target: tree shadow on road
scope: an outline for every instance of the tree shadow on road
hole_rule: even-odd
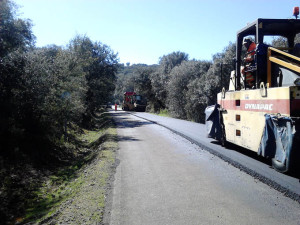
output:
[[[111,116],[114,120],[116,124],[118,129],[125,128],[134,128],[153,124],[153,122],[151,122],[143,120],[144,121],[138,120],[132,120],[125,116],[131,114],[127,112],[117,112],[119,113],[111,114],[110,114]]]
[[[119,142],[124,141],[140,141],[140,139],[137,139],[133,137],[129,136],[118,136],[118,140]]]

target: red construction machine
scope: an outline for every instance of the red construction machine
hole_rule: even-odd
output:
[[[124,95],[124,99],[122,105],[122,109],[125,111],[136,111],[145,112],[146,108],[146,103],[142,96],[140,95],[138,95],[134,92],[125,92]]]

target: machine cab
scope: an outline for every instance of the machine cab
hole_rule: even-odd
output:
[[[300,20],[290,19],[259,19],[248,25],[237,33],[236,63],[235,72],[231,77],[232,81],[230,88],[232,90],[238,90],[251,88],[247,86],[246,80],[242,73],[242,69],[244,65],[244,60],[245,50],[243,47],[243,42],[246,37],[251,37],[256,45],[256,48],[254,54],[254,60],[255,62],[252,71],[255,80],[253,88],[260,89],[262,83],[267,87],[296,86],[300,81],[299,77],[300,71],[299,66],[300,48],[300,44],[295,44],[295,38],[298,33],[300,33]],[[279,37],[283,44],[283,47],[277,48],[270,45],[266,44],[268,37],[275,37]]]

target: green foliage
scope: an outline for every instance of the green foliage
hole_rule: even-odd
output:
[[[160,69],[161,69],[163,74],[170,74],[172,69],[176,66],[180,65],[183,61],[187,61],[188,59],[188,54],[182,52],[176,51],[178,52],[174,52],[167,55],[162,56],[159,61]]]
[[[161,57],[159,65],[152,66],[142,65],[143,64],[128,66],[120,65],[117,77],[117,88],[114,95],[117,102],[122,101],[124,91],[133,91],[146,97],[148,101],[147,106],[147,111],[158,113],[166,109],[170,115],[177,118],[186,119],[198,122],[204,122],[204,110],[208,105],[215,104],[217,93],[224,87],[228,88],[230,73],[234,68],[233,63],[233,59],[235,56],[235,44],[229,43],[222,53],[215,54],[212,62],[208,61],[188,60],[188,54],[181,52],[175,52]]]
[[[286,38],[282,37],[279,37],[272,40],[272,46],[277,47],[288,47],[288,43]]]
[[[16,18],[16,6],[12,1],[4,0],[0,2],[0,75],[0,103],[1,107],[0,114],[0,145],[5,148],[4,142],[11,147],[17,144],[18,140],[13,137],[12,133],[20,137],[24,132],[24,127],[22,126],[23,118],[22,112],[24,104],[23,104],[21,96],[23,91],[26,90],[26,85],[24,82],[24,74],[25,70],[24,68],[27,60],[24,54],[32,45],[34,41],[34,37],[31,31],[31,24],[29,20],[23,20]]]
[[[25,75],[26,87],[30,87],[24,92],[26,93],[24,101],[32,110],[28,114],[40,125],[44,128],[48,128],[48,134],[53,134],[58,138],[62,135],[64,123],[77,123],[80,121],[85,109],[84,101],[85,101],[86,88],[85,74],[82,67],[75,61],[78,61],[77,57],[72,51],[55,46],[46,47],[32,50],[26,54],[28,61],[25,67]]]
[[[23,50],[32,45],[35,39],[34,35],[32,33],[31,29],[32,25],[30,20],[24,20],[16,18],[16,11],[17,7],[12,1],[8,0],[2,0],[0,3],[0,57],[4,57],[8,54],[20,48]]]
[[[167,55],[165,55],[160,58],[159,65],[157,72],[153,74],[151,78],[152,82],[152,86],[155,93],[155,96],[159,104],[159,108],[166,108],[167,106],[167,90],[171,72],[173,68],[180,65],[183,62],[188,60],[188,54],[181,52],[174,52]]]
[[[167,104],[169,110],[173,116],[178,118],[187,119],[188,115],[190,116],[191,107],[194,107],[190,102],[191,100],[190,95],[193,94],[189,89],[189,83],[198,78],[204,81],[203,76],[211,66],[211,63],[206,61],[184,61],[178,66],[173,69],[170,74],[170,79],[168,83],[167,90]],[[190,107],[185,107],[188,105]],[[201,89],[200,87],[197,88]]]
[[[171,117],[167,109],[161,109],[157,114],[157,115],[167,117]]]
[[[115,151],[117,148],[117,132],[107,115],[102,115],[100,119],[107,122],[104,127],[94,130],[84,130],[84,135],[77,134],[77,138],[80,139],[81,143],[78,156],[73,158],[71,165],[65,165],[54,171],[51,176],[43,180],[42,184],[36,189],[32,198],[27,200],[26,205],[27,210],[24,216],[19,219],[23,223],[30,222],[39,224],[50,219],[57,219],[56,216],[63,213],[65,205],[71,200],[76,204],[77,199],[89,202],[89,209],[79,209],[81,213],[86,212],[86,218],[91,218],[95,215],[102,215],[105,203],[105,189],[107,186],[109,177],[111,173],[112,167],[115,161]],[[96,218],[92,218],[96,221],[101,221],[101,217],[99,216]],[[87,147],[90,145],[96,145],[97,147],[92,149]],[[97,214],[95,214],[94,210],[97,210]]]
[[[123,94],[128,91],[130,92],[134,91],[139,94],[144,96],[148,101],[151,100],[153,91],[151,90],[152,86],[151,85],[150,76],[157,66],[148,66],[144,64],[132,64],[134,65],[123,67],[125,66],[119,65],[118,73],[117,75],[116,88],[114,94],[114,98],[117,103],[118,103],[122,102],[123,98]]]
[[[82,36],[77,36],[69,43],[69,49],[73,51],[76,56],[80,59],[77,63],[81,65],[83,70],[86,74],[85,73],[85,77],[87,84],[87,90],[85,98],[85,103],[86,107],[85,114],[86,115],[85,119],[88,121],[98,108],[102,105],[107,103],[111,98],[113,92],[115,88],[116,74],[118,67],[118,61],[117,56],[108,46],[103,44],[99,42],[92,42],[88,37]]]
[[[69,124],[84,124],[88,127],[91,120],[91,116],[104,104],[109,101],[115,88],[116,74],[118,63],[117,55],[108,46],[98,42],[94,42],[85,36],[75,36],[66,47],[52,45],[41,48],[34,47],[34,37],[32,33],[30,21],[16,18],[16,7],[12,1],[4,0],[0,3],[0,70],[1,74],[0,81],[0,104],[2,109],[0,113],[0,143],[3,147],[0,153],[9,153],[15,148],[30,149],[30,152],[36,152],[35,142],[39,142],[42,146],[45,142],[54,144],[58,143],[62,136],[67,140],[68,130],[73,128]]]

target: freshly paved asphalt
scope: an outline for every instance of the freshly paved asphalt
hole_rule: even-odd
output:
[[[257,156],[257,153],[232,145],[225,148],[213,139],[207,138],[205,125],[203,124],[186,121],[172,118],[163,117],[147,113],[131,113],[134,115],[148,120],[168,128],[200,146],[240,169],[281,192],[300,203],[300,170],[296,175],[295,173],[286,175],[275,171],[271,166],[271,161]]]
[[[195,123],[167,118],[160,119],[151,114],[143,113],[134,115],[120,111],[111,113],[118,126],[119,145],[118,156],[119,164],[116,169],[115,179],[113,183],[113,191],[110,197],[111,205],[107,210],[109,211],[104,219],[105,223],[114,225],[119,224],[125,225],[144,224],[160,224],[164,225],[173,224],[300,224],[300,204],[255,178],[244,172],[244,169],[238,168],[203,149],[199,145],[197,137],[206,135]],[[178,128],[182,135],[191,140],[195,138],[194,144],[188,140],[163,127],[169,125],[175,132]],[[262,168],[267,168],[279,174],[264,163],[250,157],[249,161],[257,161]],[[210,144],[217,148],[222,148],[208,140],[203,144]],[[162,127],[148,120],[155,121],[164,125]],[[238,155],[244,154],[231,150],[224,150],[230,152],[234,152]],[[147,117],[148,121],[135,116]]]

